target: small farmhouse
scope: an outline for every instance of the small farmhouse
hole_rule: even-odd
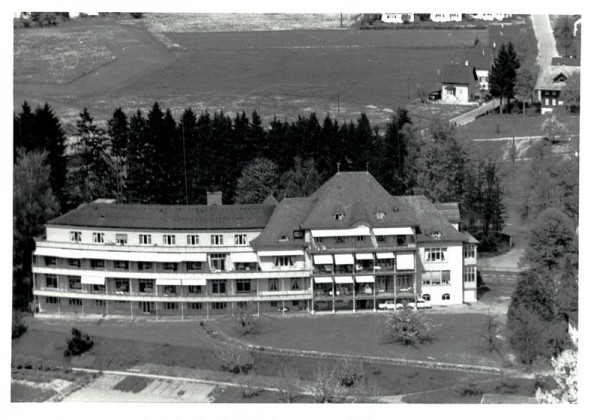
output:
[[[567,85],[567,81],[571,78],[579,78],[580,70],[580,66],[562,65],[553,65],[541,67],[535,87],[535,90],[538,100],[541,104],[541,114],[553,112],[556,108],[565,106],[561,94],[565,89]]]
[[[443,67],[441,81],[442,86],[441,95],[441,100],[444,102],[457,103],[467,103],[471,101],[475,85],[472,67],[468,65],[456,64],[450,64]]]
[[[431,13],[430,18],[433,22],[460,22],[462,19],[462,15],[461,13],[439,14],[435,14]]]

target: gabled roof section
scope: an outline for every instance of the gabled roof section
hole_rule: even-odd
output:
[[[455,84],[470,85],[474,83],[474,77],[472,67],[471,65],[467,66],[463,64],[451,64],[445,65],[442,69],[442,75],[441,80],[443,84]]]
[[[452,223],[460,223],[461,220],[460,215],[459,207],[458,203],[433,203],[436,209],[446,217],[446,219]]]
[[[491,70],[493,62],[493,52],[491,49],[483,47],[480,48],[476,47],[471,49],[466,49],[463,55],[462,63],[459,64],[464,64],[468,62],[468,66],[477,70]]]
[[[417,221],[407,209],[392,196],[367,172],[338,172],[309,197],[313,202],[309,212],[300,226],[304,229],[347,229],[363,224],[373,227],[405,227],[417,225]],[[342,217],[337,221],[335,217],[336,213],[341,213]],[[383,213],[384,218],[378,218],[376,213]]]
[[[47,225],[56,226],[70,226],[148,230],[204,230],[227,229],[261,229],[266,226],[275,208],[275,205],[226,205],[216,206],[194,205],[159,205],[91,203],[82,205],[71,211],[48,222]]]
[[[396,200],[407,208],[413,213],[413,217],[418,220],[421,233],[417,235],[417,242],[425,243],[430,242],[457,241],[463,242],[467,240],[464,234],[455,229],[447,218],[436,207],[431,201],[424,196],[420,195],[418,196],[395,196]]]
[[[258,237],[251,241],[250,243],[255,250],[270,248],[284,249],[287,248],[299,248],[304,246],[304,238],[294,238],[294,231],[299,230],[301,222],[305,219],[313,202],[310,198],[285,198],[279,203],[265,228]],[[284,236],[288,240],[283,240]]]
[[[274,198],[273,194],[271,194],[261,203],[264,205],[272,205],[276,206],[278,203],[278,201]]]
[[[574,66],[545,66],[540,69],[536,83],[535,90],[551,90],[562,91],[567,83],[566,81],[557,81],[557,79],[562,73],[567,79],[574,77],[579,77],[580,71],[580,67]]]

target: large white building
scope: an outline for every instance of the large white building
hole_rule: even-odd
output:
[[[37,238],[33,261],[34,293],[37,309],[42,313],[57,313],[202,317],[231,312],[236,305],[250,306],[259,313],[288,309],[305,311],[376,310],[381,302],[410,300],[420,296],[436,305],[459,304],[476,301],[476,241],[467,233],[458,230],[460,217],[456,203],[433,204],[423,196],[393,197],[367,172],[339,172],[308,198],[287,198],[278,203],[271,199],[261,205],[221,205],[218,197],[214,205],[146,205],[99,202],[84,205],[47,223],[45,235]]]

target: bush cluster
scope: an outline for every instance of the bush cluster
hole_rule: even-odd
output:
[[[21,336],[27,331],[27,327],[23,322],[21,313],[16,311],[13,311],[12,322],[12,340]]]
[[[76,328],[73,328],[71,338],[67,339],[67,347],[64,351],[65,357],[78,356],[86,352],[92,348],[94,343],[91,337],[87,334],[82,334],[82,332]]]

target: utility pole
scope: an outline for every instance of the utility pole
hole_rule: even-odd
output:
[[[407,99],[410,99],[410,71],[411,70],[407,69]]]
[[[340,28],[343,28],[343,15],[344,14],[340,13]]]
[[[340,90],[338,85],[337,94],[337,113],[339,117],[340,109]]]

